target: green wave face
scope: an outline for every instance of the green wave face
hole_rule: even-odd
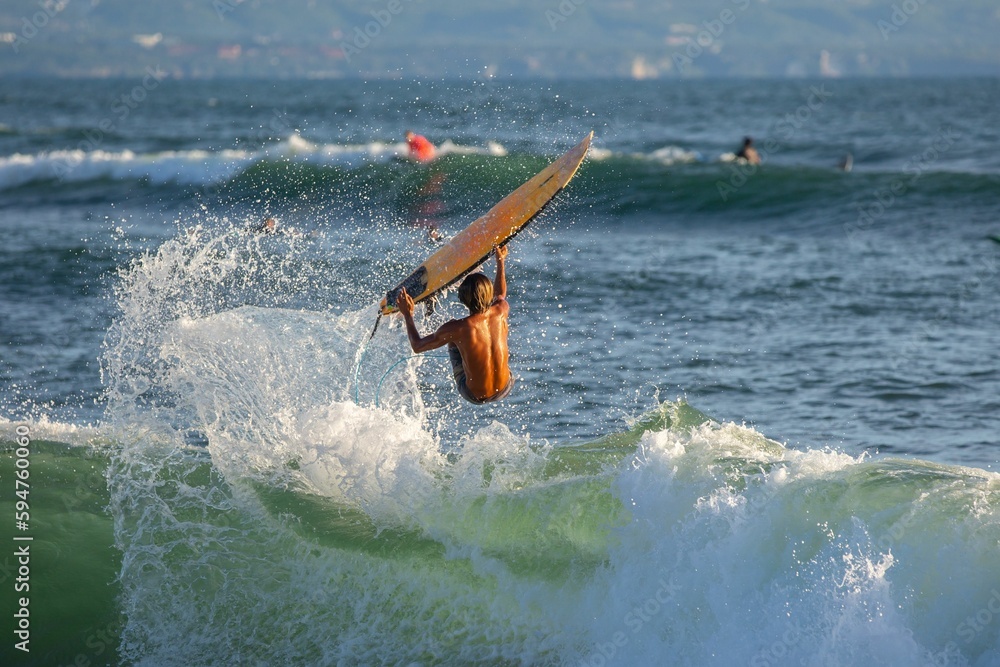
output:
[[[95,664],[117,664],[120,634],[126,618],[120,605],[117,577],[122,564],[122,554],[115,546],[113,518],[108,509],[110,497],[105,476],[110,455],[101,447],[79,447],[46,440],[31,441],[26,467],[19,466],[18,444],[7,437],[0,437],[0,482],[4,486],[0,501],[0,510],[5,518],[0,536],[5,545],[0,562],[0,588],[3,592],[3,642],[0,646],[0,661],[9,665],[34,665],[79,664],[79,659]],[[27,652],[15,648],[25,637],[10,640],[21,625],[15,615],[27,608],[29,622]],[[20,501],[28,504],[27,530],[19,530],[13,520]],[[18,470],[28,470],[27,487],[14,488]]]
[[[980,471],[907,460],[855,458],[829,451],[787,449],[746,427],[714,423],[684,403],[664,403],[623,432],[590,442],[534,446],[495,426],[450,455],[431,456],[419,446],[394,459],[382,452],[365,461],[384,496],[345,482],[339,494],[306,456],[289,466],[233,477],[231,463],[219,464],[217,442],[205,449],[174,446],[149,434],[101,450],[39,441],[30,464],[39,481],[32,558],[33,641],[48,648],[31,665],[70,661],[80,654],[115,664],[231,664],[233,660],[275,663],[559,664],[591,659],[617,635],[622,664],[648,664],[669,651],[682,664],[706,664],[697,646],[724,633],[726,659],[766,659],[778,641],[789,656],[821,652],[847,663],[885,648],[854,644],[849,655],[829,638],[843,632],[863,633],[875,622],[897,650],[923,664],[954,643],[964,659],[986,657],[997,643],[997,629],[962,626],[970,600],[989,610],[991,582],[1000,581],[1000,566],[992,556],[1000,533],[1000,478]],[[8,443],[0,471],[6,480],[14,467]],[[371,415],[353,409],[339,418],[368,421]]]

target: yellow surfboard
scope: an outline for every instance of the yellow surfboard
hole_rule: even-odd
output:
[[[485,214],[451,239],[387,294],[380,304],[382,315],[397,312],[396,300],[403,287],[416,303],[427,299],[457,282],[485,262],[495,246],[505,245],[533,219],[540,213],[543,209],[573,177],[587,153],[593,136],[593,131],[577,145],[498,203]]]

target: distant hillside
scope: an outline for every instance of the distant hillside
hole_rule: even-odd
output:
[[[244,76],[267,77],[383,77],[504,75],[677,77],[734,76],[1000,74],[1000,50],[994,46],[1000,27],[1000,9],[995,0],[966,0],[960,4],[925,0],[585,0],[494,0],[478,3],[456,0],[342,0],[336,3],[308,0],[5,0],[0,10],[0,71],[6,75],[135,76],[154,65],[178,77]]]

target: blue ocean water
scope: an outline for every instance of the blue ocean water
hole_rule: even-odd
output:
[[[1000,80],[973,79],[655,82],[356,82],[0,81],[0,201],[12,232],[0,252],[0,414],[4,445],[0,481],[12,490],[18,424],[31,431],[34,539],[31,654],[2,646],[16,664],[145,664],[1000,665],[999,357],[1000,165],[996,119]],[[477,408],[458,402],[444,361],[410,355],[400,323],[385,321],[369,344],[378,299],[435,248],[427,229],[454,234],[593,128],[595,148],[568,189],[510,246],[511,360],[518,388],[504,404]],[[420,131],[441,147],[441,157],[428,166],[399,161],[405,129]],[[753,136],[765,162],[757,168],[731,160],[745,135]],[[427,330],[462,311],[450,296],[420,323]],[[8,559],[0,599],[16,612]],[[274,236],[251,231],[265,215],[279,220]],[[6,517],[16,510],[9,493],[0,504]]]

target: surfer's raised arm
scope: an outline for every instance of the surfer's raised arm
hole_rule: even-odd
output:
[[[493,289],[494,295],[494,301],[505,300],[507,292],[505,273],[505,262],[508,252],[508,247],[505,245],[495,247],[495,254],[497,266],[497,270]]]
[[[412,349],[417,354],[438,348],[453,341],[455,327],[453,322],[446,323],[436,331],[426,336],[421,336],[417,330],[413,316],[414,306],[414,301],[407,293],[403,287],[397,298],[397,307],[404,320],[407,332],[408,339]]]

